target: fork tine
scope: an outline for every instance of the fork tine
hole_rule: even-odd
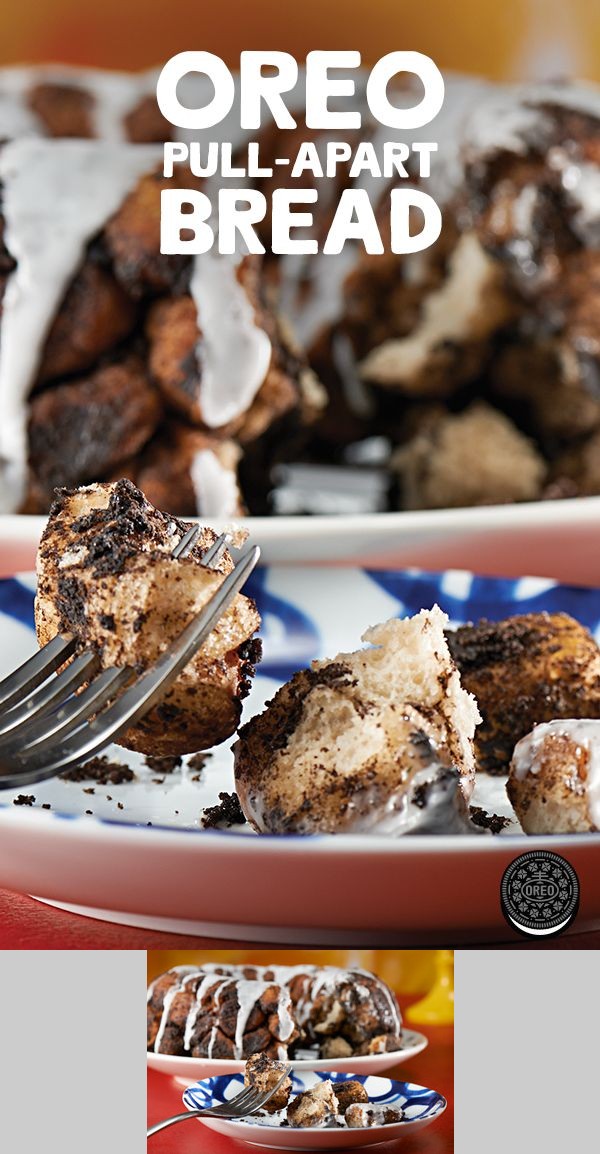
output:
[[[30,691],[38,686],[66,660],[72,655],[76,646],[76,638],[69,636],[63,636],[59,634],[48,643],[15,671],[0,681],[0,709],[9,708],[13,702],[21,699],[23,693]]]
[[[172,551],[172,557],[176,559],[187,557],[195,545],[201,530],[199,525],[197,524],[191,526]]]
[[[221,1114],[232,1115],[235,1110],[236,1114],[240,1106],[244,1111],[254,1100],[259,1094],[255,1086],[247,1086],[242,1091],[229,1101],[214,1107],[210,1108],[212,1114],[218,1115]]]
[[[229,542],[229,538],[227,533],[222,533],[202,556],[201,562],[204,567],[216,567],[217,562],[221,557]]]
[[[26,754],[40,744],[44,744],[56,738],[64,740],[72,735],[111,700],[116,694],[134,675],[133,670],[128,667],[124,669],[110,668],[99,673],[81,693],[72,697],[51,717],[44,717],[30,725],[24,725],[19,729],[18,740],[13,734],[12,741],[18,749]],[[7,745],[0,740],[0,753],[7,755]]]
[[[81,710],[77,718],[78,733],[62,727],[57,740],[47,740],[47,731],[36,739],[34,752],[12,758],[3,775],[0,758],[0,781],[2,787],[40,780],[70,766],[86,760],[105,746],[151,708],[160,698],[204,642],[242,586],[259,559],[260,549],[255,547],[244,555],[201,612],[182,632],[161,658],[113,703],[86,725],[81,725]],[[93,709],[88,709],[86,713],[97,713],[98,705]]]
[[[57,676],[44,684],[10,709],[0,720],[0,742],[5,735],[11,734],[18,725],[38,719],[52,709],[60,700],[65,698],[89,678],[93,666],[97,664],[97,654],[87,651],[78,656]]]

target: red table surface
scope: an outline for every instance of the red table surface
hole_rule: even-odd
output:
[[[454,1118],[453,1029],[449,1027],[422,1027],[430,1040],[426,1050],[406,1063],[385,1072],[383,1076],[424,1085],[443,1094],[448,1099],[448,1107],[444,1114],[427,1128],[411,1136],[377,1145],[376,1149],[383,1154],[394,1154],[397,1150],[405,1154],[451,1154],[454,1148]],[[250,1147],[218,1134],[194,1120],[190,1120],[167,1129],[149,1140],[148,1154],[240,1154],[251,1149],[266,1151],[267,1147]],[[153,1071],[148,1071],[148,1125],[151,1126],[162,1119],[182,1112],[181,1089],[171,1078]]]
[[[0,949],[107,949],[114,950],[196,948],[225,948],[248,947],[248,942],[201,938],[122,926],[84,917],[53,908],[26,896],[0,889]],[[587,934],[575,934],[541,943],[528,938],[516,937],[513,942],[499,943],[483,943],[484,948],[505,949],[600,949],[600,931]],[[255,943],[265,947],[287,943]],[[313,947],[320,948],[325,944],[316,940]],[[449,948],[455,944],[450,941],[443,944]]]

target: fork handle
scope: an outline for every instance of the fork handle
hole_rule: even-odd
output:
[[[174,1124],[185,1120],[189,1118],[195,1118],[203,1115],[208,1111],[202,1110],[197,1110],[193,1111],[187,1111],[184,1113],[166,1119],[158,1123],[147,1131],[147,1137],[151,1137],[158,1132]]]

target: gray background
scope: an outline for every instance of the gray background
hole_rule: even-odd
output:
[[[146,1108],[144,1023],[145,1019],[146,952],[76,951],[0,951],[0,1148],[8,1154],[103,1154],[142,1154],[145,1150]]]
[[[549,1154],[589,1154],[600,1149],[598,1110],[600,1103],[600,999],[599,986],[600,964],[597,951],[520,950],[516,951],[460,951],[455,954],[456,1004],[455,1088],[456,1098],[456,1154],[536,1154],[537,1150]]]

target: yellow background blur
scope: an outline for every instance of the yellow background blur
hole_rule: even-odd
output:
[[[296,965],[302,963],[322,965],[359,966],[377,974],[398,993],[405,995],[420,994],[429,989],[435,978],[435,950],[275,950],[245,949],[241,950],[195,951],[148,951],[148,981],[175,965],[210,963],[217,962]]]
[[[311,49],[359,48],[366,63],[393,49],[417,49],[431,55],[440,66],[468,71],[492,77],[544,78],[570,74],[600,79],[600,3],[596,0],[455,0],[336,0],[301,0],[297,4],[275,0],[201,2],[194,0],[24,0],[3,7],[0,63],[37,62],[47,60],[131,69],[158,64],[182,49],[209,49],[234,64],[241,49],[278,49],[291,51],[301,58]]]

